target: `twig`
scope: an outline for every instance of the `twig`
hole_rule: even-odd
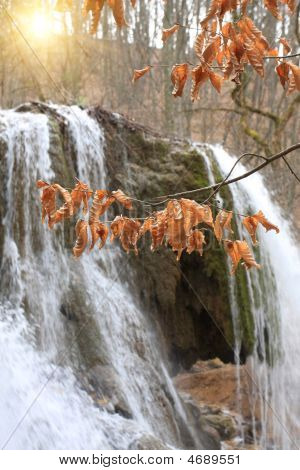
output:
[[[294,53],[296,54],[292,54],[284,56],[264,56],[263,59],[288,59],[294,57],[299,57],[300,55],[300,53]]]
[[[162,203],[167,201],[171,198],[175,198],[182,195],[199,193],[217,189],[219,190],[221,186],[228,185],[243,179],[259,171],[271,163],[279,159],[284,157],[289,154],[295,150],[300,149],[300,142],[270,157],[265,159],[264,163],[261,164],[241,175],[237,177],[228,180],[228,176],[231,174],[233,169],[240,160],[246,155],[250,155],[258,157],[258,155],[246,153],[241,156],[235,163],[233,167],[230,171],[229,175],[226,176],[224,180],[218,183],[208,186],[192,190],[182,192],[173,194],[165,195],[154,198],[154,199],[165,198],[165,200],[160,202]]]

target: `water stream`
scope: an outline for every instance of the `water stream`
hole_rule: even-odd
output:
[[[117,245],[74,259],[65,243],[64,232],[59,227],[50,232],[40,221],[40,210],[35,183],[37,179],[53,180],[54,174],[50,145],[49,118],[41,114],[0,110],[0,142],[5,154],[1,169],[5,205],[4,209],[3,254],[0,266],[0,371],[1,378],[0,399],[0,440],[2,447],[10,449],[115,449],[126,449],[143,436],[154,436],[170,447],[183,447],[182,426],[187,426],[185,410],[177,395],[162,359],[163,354],[152,324],[130,292],[127,284],[121,281],[119,270],[123,268],[129,277],[127,262]],[[255,318],[256,344],[254,353],[248,362],[258,385],[253,393],[266,400],[260,400],[262,429],[257,438],[262,447],[294,448],[300,445],[300,401],[297,394],[300,389],[300,319],[298,309],[300,302],[300,256],[287,222],[274,203],[260,175],[254,175],[231,188],[236,212],[262,210],[281,230],[279,235],[260,230],[260,261],[263,266],[263,272],[252,271],[247,274],[252,310]],[[53,106],[52,111],[60,115],[73,146],[75,174],[93,187],[105,188],[107,179],[105,168],[105,139],[101,127],[84,111],[76,107]],[[115,391],[114,396],[106,396],[105,387],[96,401],[80,377],[85,375],[85,349],[94,346],[93,337],[99,344],[99,350],[89,353],[97,359],[89,368]],[[235,161],[220,147],[212,147],[207,154],[206,161],[209,170],[211,152],[224,175]],[[70,326],[62,312],[75,314],[84,312],[84,317]],[[233,279],[231,280],[232,313],[238,318]],[[240,346],[239,329],[236,321],[236,355]],[[198,438],[191,432],[194,442]],[[237,171],[245,170],[240,165]],[[194,445],[201,446],[200,440]]]

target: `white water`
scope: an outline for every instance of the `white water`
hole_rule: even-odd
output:
[[[38,178],[54,181],[53,163],[49,155],[50,138],[48,120],[45,115],[0,111],[0,143],[7,145],[6,158],[1,167],[5,190],[4,256],[1,260],[0,281],[0,377],[0,445],[12,449],[52,449],[127,448],[142,435],[151,433],[170,446],[183,446],[178,427],[185,421],[185,412],[168,375],[152,325],[130,294],[128,286],[121,282],[118,271],[123,270],[128,278],[128,265],[117,247],[85,255],[78,261],[74,260],[59,228],[50,231],[40,223],[40,210],[35,182]],[[254,398],[264,396],[268,403],[261,399],[262,431],[257,437],[262,447],[292,448],[299,446],[300,404],[299,340],[300,334],[299,303],[300,257],[287,223],[272,200],[258,174],[232,187],[236,212],[261,210],[282,230],[278,235],[260,230],[260,261],[263,266],[262,272],[250,271],[248,276],[261,362],[256,351],[248,363],[258,386],[253,388]],[[76,159],[77,175],[94,188],[106,187],[104,136],[99,125],[79,108],[53,107],[65,120],[67,132],[71,138]],[[97,356],[113,375],[119,398],[132,419],[128,419],[113,411],[115,397],[102,396],[103,402],[112,400],[108,407],[101,405],[97,407],[81,383],[80,374],[86,375],[83,350],[78,337],[83,336],[86,344],[94,331],[100,344]],[[83,323],[78,326],[65,318],[60,311],[66,300],[76,294],[71,307],[83,315]],[[221,147],[213,147],[213,152],[222,172],[226,173],[234,161]],[[240,346],[238,314],[233,281],[231,285],[232,311],[235,320],[236,352]],[[274,357],[274,366],[269,368],[264,356],[266,323]],[[209,151],[205,161],[210,169]],[[241,165],[237,171],[244,171]],[[100,386],[103,379],[100,372]]]
[[[288,222],[272,199],[272,195],[266,188],[263,177],[257,173],[230,186],[234,201],[234,210],[239,213],[254,213],[261,209],[268,219],[280,228],[279,235],[273,231],[266,233],[262,226],[259,230],[259,252],[262,271],[253,270],[247,271],[248,285],[251,296],[251,306],[255,321],[257,347],[249,362],[249,369],[255,381],[252,392],[260,402],[262,421],[261,437],[257,437],[258,443],[264,448],[272,447],[281,448],[300,448],[300,400],[299,396],[300,386],[300,283],[300,251],[294,239]],[[212,151],[223,175],[227,175],[236,159],[231,156],[220,146],[213,146]],[[274,366],[268,366],[265,352],[266,340],[264,331],[267,327]],[[240,237],[246,238],[251,247],[251,241],[242,228],[241,220],[238,216]],[[245,167],[239,163],[232,176],[236,176],[245,172]],[[253,430],[255,436],[255,426]]]
[[[0,276],[0,374],[1,378],[0,399],[0,445],[12,449],[51,449],[128,448],[134,440],[145,434],[155,435],[167,445],[179,447],[182,443],[178,426],[184,419],[184,412],[168,377],[152,326],[131,296],[127,286],[120,281],[118,270],[128,271],[127,261],[117,248],[85,255],[78,261],[74,260],[65,244],[62,231],[58,228],[50,232],[40,221],[39,195],[34,185],[37,179],[53,180],[54,174],[49,153],[49,129],[47,117],[39,114],[19,113],[11,111],[0,111],[0,138],[7,146],[4,181],[5,185],[5,254],[2,260]],[[77,176],[95,188],[105,188],[104,141],[102,129],[80,108],[53,107],[65,120],[76,154]],[[103,406],[95,407],[91,397],[79,384],[78,375],[81,353],[78,338],[85,328],[98,335],[104,363],[114,377],[116,389],[132,419],[127,419]],[[84,315],[83,327],[71,327],[59,310],[67,297],[76,293],[77,297],[73,305]]]

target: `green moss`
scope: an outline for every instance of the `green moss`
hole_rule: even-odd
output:
[[[137,159],[139,164],[141,163],[150,164],[153,159],[163,160],[170,150],[169,142],[157,139],[146,139],[144,133],[140,131],[141,132],[131,132],[130,134],[126,134],[126,140],[128,149],[132,156],[135,160]]]
[[[204,252],[204,264],[203,271],[208,278],[213,279],[217,282],[218,288],[216,295],[218,296],[223,307],[223,311],[229,313],[222,318],[222,322],[223,332],[230,347],[233,347],[234,343],[234,334],[232,318],[230,314],[231,309],[229,296],[228,275],[226,256],[221,246],[217,244],[216,240],[214,238],[214,245],[208,251]]]
[[[239,310],[239,320],[242,336],[242,342],[244,351],[246,355],[250,355],[253,351],[255,344],[255,327],[254,320],[251,307],[248,287],[246,273],[243,267],[239,267],[236,272],[236,293]]]

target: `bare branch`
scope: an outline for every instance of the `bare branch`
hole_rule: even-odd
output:
[[[223,186],[228,185],[241,180],[248,177],[257,172],[261,170],[268,165],[277,160],[284,157],[294,151],[300,148],[300,142],[282,151],[267,158],[255,154],[247,153],[241,155],[235,163],[226,177],[221,182],[208,186],[178,193],[160,196],[154,199],[166,198],[164,199],[174,198],[188,194],[197,194],[205,192],[211,190],[216,190],[217,193]],[[265,161],[261,164],[239,176],[231,179],[228,179],[231,174],[233,170],[236,166],[245,156],[254,156],[264,158]],[[159,203],[165,202],[164,200]]]

